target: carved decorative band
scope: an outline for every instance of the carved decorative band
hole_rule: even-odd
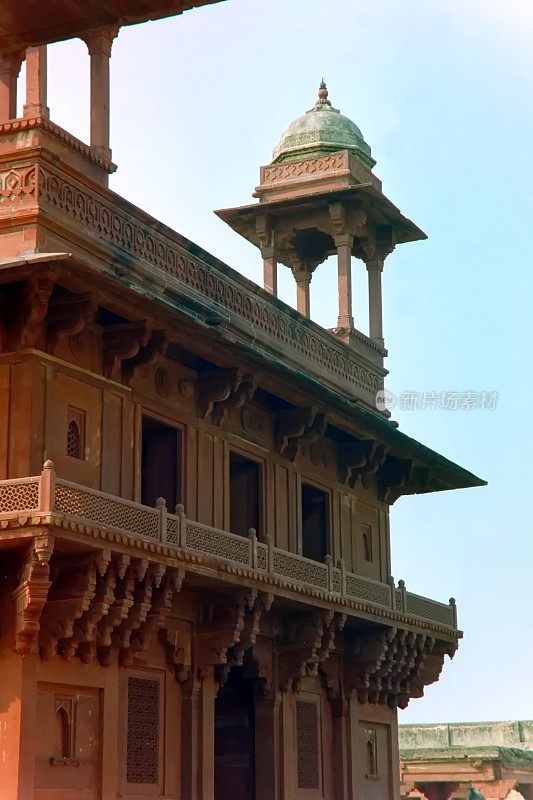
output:
[[[379,368],[375,369],[351,352],[349,348],[327,333],[315,330],[311,324],[295,320],[291,314],[283,311],[268,299],[250,290],[246,285],[205,263],[143,224],[138,223],[117,208],[102,202],[63,178],[39,167],[39,202],[50,206],[58,212],[97,232],[100,238],[134,257],[145,261],[175,278],[204,297],[221,305],[265,334],[271,339],[282,344],[284,351],[289,347],[298,360],[306,359],[319,367],[316,372],[327,375],[336,381],[340,380],[367,394],[370,400],[383,385],[383,376]]]
[[[346,153],[342,150],[341,152],[328,156],[312,158],[308,159],[265,166],[261,168],[261,180],[262,184],[272,183],[297,177],[333,171],[348,167]]]
[[[26,167],[13,168],[5,171],[0,172],[0,209],[5,203],[16,204],[21,204],[35,199],[36,191],[36,168],[34,164]]]

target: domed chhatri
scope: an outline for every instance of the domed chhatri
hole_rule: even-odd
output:
[[[344,150],[354,153],[370,170],[376,163],[371,154],[371,148],[365,141],[361,132],[357,125],[334,108],[328,98],[328,91],[323,79],[318,92],[318,98],[313,108],[290,124],[283,133],[279,143],[273,152],[273,163],[277,163],[292,160]]]

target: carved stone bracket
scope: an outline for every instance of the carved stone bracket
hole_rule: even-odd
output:
[[[269,593],[259,592],[253,589],[248,596],[245,608],[244,617],[244,625],[238,643],[232,647],[228,654],[228,666],[242,666],[245,652],[254,645],[259,631],[262,617],[269,611],[273,602],[273,595]]]
[[[153,364],[164,355],[167,345],[167,336],[165,330],[154,330],[146,344],[140,347],[137,354],[130,358],[125,359],[122,363],[122,379],[125,385],[129,385],[137,369],[142,366],[149,366]]]
[[[394,459],[388,458],[380,468],[377,474],[378,496],[380,500],[392,505],[401,495],[413,494],[424,491],[428,485],[430,477],[429,469],[422,467],[415,467],[411,460]]]
[[[84,293],[50,300],[47,323],[47,340],[49,352],[53,353],[61,337],[80,333],[93,319],[95,311],[95,303],[94,296],[90,293]]]
[[[322,647],[324,636],[328,636],[329,630],[334,618],[333,612],[317,612],[284,617],[281,622],[282,629],[277,642],[279,683],[281,690],[285,692],[292,688],[293,691],[299,691],[301,679],[307,675],[317,675],[319,662],[325,658]]]
[[[276,452],[287,457],[293,462],[302,444],[312,444],[324,435],[327,425],[326,414],[313,407],[287,409],[280,412],[276,417],[275,440]]]
[[[274,700],[278,692],[277,661],[277,656],[273,640],[269,638],[258,636],[252,646],[251,651],[251,670],[255,693],[258,698],[264,700]]]
[[[404,630],[390,628],[380,632],[355,636],[348,640],[345,656],[345,680],[346,694],[351,697],[355,691],[358,701],[386,705],[392,708],[405,708],[411,698],[422,696],[424,686],[437,680],[446,654],[453,655],[456,646],[436,641],[433,637]]]
[[[11,345],[13,349],[29,347],[35,347],[43,334],[43,321],[47,313],[49,302],[54,286],[56,278],[55,274],[52,270],[46,274],[36,274],[31,276],[25,284],[19,297],[15,313],[16,315]]]
[[[202,612],[202,621],[197,625],[195,634],[196,666],[200,671],[207,667],[227,665],[227,651],[238,643],[245,624],[245,611],[248,601],[247,597],[243,594],[242,596],[222,596],[205,600]]]
[[[123,323],[106,327],[102,334],[102,364],[105,377],[120,381],[122,362],[133,358],[139,353],[140,348],[147,344],[149,337],[146,319],[145,321]]]
[[[369,476],[375,473],[383,464],[385,460],[387,452],[385,446],[380,444],[374,440],[364,440],[343,445],[340,449],[339,458],[339,467],[341,480],[352,487],[354,487],[359,477],[362,477],[363,484],[367,486]]]
[[[254,396],[255,384],[253,377],[238,368],[231,369],[222,369],[202,374],[198,377],[196,386],[200,419],[205,419],[212,411],[214,424],[219,424],[227,417],[231,409],[241,407]]]
[[[32,652],[39,632],[41,615],[46,601],[51,582],[49,578],[50,571],[49,562],[53,551],[54,543],[54,537],[49,535],[35,538],[31,545],[24,561],[19,585],[12,594],[15,606],[14,650],[21,655],[27,655]]]
[[[69,642],[73,636],[75,623],[89,608],[96,591],[97,563],[93,555],[79,558],[57,559],[52,564],[52,584],[42,616],[39,640],[41,657],[46,658],[56,654],[60,640],[62,645],[58,650],[71,653]]]

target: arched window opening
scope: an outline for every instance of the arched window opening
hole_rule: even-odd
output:
[[[59,752],[60,758],[67,759],[72,757],[71,748],[71,728],[69,716],[64,706],[60,706],[56,712],[56,723],[59,747]]]
[[[365,729],[365,760],[366,764],[365,777],[368,779],[374,779],[378,777],[377,772],[377,761],[376,738],[376,731],[373,729]]]
[[[81,459],[81,436],[78,424],[75,420],[71,420],[68,424],[67,435],[67,455],[73,458]]]
[[[362,534],[364,559],[369,562],[372,562],[373,558],[372,537],[372,530],[370,525],[364,525]]]

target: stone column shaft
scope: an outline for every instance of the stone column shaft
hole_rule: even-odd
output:
[[[43,46],[29,48],[26,52],[26,102],[24,106],[23,111],[25,117],[49,117],[49,110],[47,106],[47,49],[45,45]]]
[[[270,247],[268,248],[262,248],[264,284],[264,289],[275,297],[278,295],[277,280],[277,260],[274,248]]]
[[[91,103],[90,126],[90,145],[96,155],[109,160],[111,159],[110,141],[110,114],[109,110],[110,98],[110,60],[112,43],[118,32],[118,27],[111,27],[90,32],[84,37],[90,56],[90,71],[91,75],[90,84]]]
[[[17,108],[17,80],[22,60],[21,54],[9,53],[0,56],[0,124],[16,118]]]
[[[310,285],[312,273],[305,270],[295,270],[293,272],[296,282],[296,286],[297,290],[296,294],[297,304],[297,310],[306,317],[310,318]]]
[[[354,328],[354,321],[352,311],[352,287],[351,262],[353,243],[353,236],[349,234],[343,234],[335,236],[335,244],[337,248],[338,274],[338,304],[339,312],[337,324],[338,328],[350,330]]]
[[[382,345],[384,345],[382,319],[382,298],[381,275],[383,268],[383,262],[380,258],[367,262],[368,280],[369,322],[369,336]]]

